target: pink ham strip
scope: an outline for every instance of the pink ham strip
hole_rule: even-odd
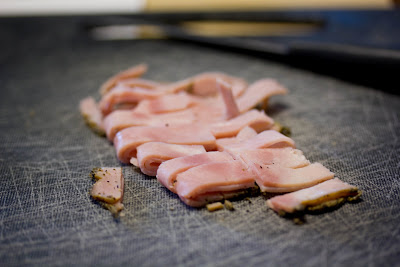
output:
[[[217,79],[221,80],[229,84],[232,89],[232,92],[235,97],[237,97],[242,94],[247,87],[247,83],[242,79],[235,77],[230,76],[223,73],[215,72],[208,72],[197,75],[192,78],[193,82],[192,93],[196,95],[203,96],[211,96],[216,94],[218,90]]]
[[[157,172],[157,176],[158,181],[171,191],[176,193],[174,186],[176,180],[176,176],[181,173],[191,168],[202,165],[210,163],[232,161],[233,159],[228,153],[220,152],[208,152],[205,153],[177,158],[163,162],[159,167]]]
[[[259,149],[268,148],[277,148],[290,147],[295,148],[295,144],[293,140],[274,130],[268,130],[260,133],[252,138],[243,141],[238,143],[226,146],[223,146],[223,144],[219,144],[219,150],[226,151],[234,155],[240,151],[245,150]]]
[[[286,148],[261,149],[249,150],[244,150],[239,152],[238,155],[248,166],[252,166],[254,163],[260,166],[269,165],[278,165],[283,167],[292,168],[299,168],[304,167],[311,164],[304,156],[302,151],[288,147]]]
[[[150,176],[156,176],[159,165],[164,162],[172,159],[187,156],[198,154],[205,153],[206,151],[203,146],[199,145],[183,145],[171,144],[159,142],[150,142],[141,145],[137,147],[137,161],[140,168],[143,173]]]
[[[320,163],[315,163],[301,168],[293,169],[284,167],[277,165],[265,165],[253,163],[250,167],[256,175],[256,181],[262,192],[271,192],[275,193],[286,192],[290,192],[309,187],[319,183],[333,178],[335,174],[331,172]]]
[[[129,79],[124,79],[119,81],[116,86],[128,87],[131,88],[138,87],[148,89],[153,89],[163,85],[160,84],[160,83],[154,81],[137,78],[127,78]]]
[[[196,100],[192,97],[186,93],[182,92],[177,94],[170,94],[158,97],[158,98],[150,100],[145,100],[141,101],[133,111],[141,113],[147,113],[151,114],[156,113],[161,113],[172,112],[187,109],[191,106],[196,104]]]
[[[100,90],[101,95],[105,94],[109,91],[120,81],[124,79],[132,78],[136,78],[142,76],[147,70],[147,65],[143,64],[141,64],[130,68],[115,75],[110,78],[104,83],[101,86],[99,92]]]
[[[113,112],[106,117],[103,122],[107,137],[111,141],[114,139],[116,134],[120,131],[126,128],[136,126],[168,126],[187,125],[195,122],[196,118],[194,113],[189,109],[185,110],[167,113],[156,114],[133,112],[129,110],[117,110]]]
[[[89,126],[96,132],[101,135],[104,135],[104,129],[102,123],[102,121],[103,117],[101,112],[95,101],[92,97],[88,97],[80,101],[80,112]]]
[[[173,144],[194,145],[203,145],[207,151],[216,149],[215,138],[208,129],[200,125],[183,125],[181,126],[159,127],[145,126],[131,127],[123,130],[117,133],[114,139],[114,144],[117,154],[119,160],[124,163],[128,163],[132,157],[136,157],[136,150],[139,145],[149,142],[161,142]]]
[[[325,202],[345,197],[354,197],[360,194],[360,193],[356,187],[342,181],[337,178],[331,180],[323,182],[319,184],[309,188],[286,194],[279,196],[274,197],[268,200],[267,203],[268,206],[275,211],[283,215],[285,213],[291,213],[304,210],[307,206],[314,206],[322,204]]]
[[[228,162],[220,162],[201,165],[190,169],[177,175],[175,189],[181,200],[190,206],[199,207],[208,203],[206,202],[220,200],[225,198],[232,197],[246,189],[254,187],[254,175],[247,170],[246,166],[239,161],[230,161]]]
[[[267,129],[271,128],[274,122],[274,121],[263,112],[255,110],[251,110],[237,117],[230,120],[211,124],[210,128],[215,137],[218,138],[232,137],[237,135],[244,127],[248,126],[254,129],[255,131],[260,132]]]
[[[115,214],[123,209],[122,199],[123,201],[124,180],[121,167],[109,167],[105,168],[94,169],[92,172],[92,176],[97,180],[92,189],[90,195],[95,199],[99,201],[114,214]]]
[[[221,138],[216,140],[217,149],[220,151],[223,151],[225,146],[226,147],[231,146],[231,145],[236,144],[243,142],[248,139],[255,137],[257,134],[257,132],[252,128],[248,126],[246,126],[238,133],[236,137]]]
[[[283,94],[287,94],[287,89],[274,80],[270,79],[263,79],[258,81],[257,81],[250,85],[247,89],[237,100],[238,107],[241,113],[245,112],[253,108],[258,104],[264,101],[267,101],[271,96],[276,95]]]
[[[217,84],[218,90],[223,100],[225,108],[225,119],[228,120],[237,117],[240,113],[232,92],[232,89],[230,85],[222,80],[223,79],[217,79]]]
[[[106,115],[113,111],[114,106],[118,104],[136,104],[145,99],[154,99],[160,97],[163,93],[153,90],[138,87],[132,88],[125,87],[119,86],[114,89],[103,96],[99,103],[100,108],[103,114]]]

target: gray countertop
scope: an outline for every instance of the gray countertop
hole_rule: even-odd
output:
[[[244,266],[394,266],[400,263],[400,141],[400,97],[300,70],[252,56],[171,41],[97,42],[87,39],[79,29],[79,18],[55,18],[51,19],[0,19],[0,262],[4,265],[117,265]],[[278,216],[265,206],[266,196],[251,197],[251,202],[244,200],[234,201],[235,211],[223,210],[211,213],[204,209],[189,208],[153,178],[143,175],[131,166],[122,165],[125,176],[125,216],[115,221],[110,213],[91,199],[88,193],[93,183],[88,176],[91,168],[101,166],[121,166],[110,143],[92,133],[83,122],[78,111],[79,100],[88,95],[98,96],[98,86],[112,74],[142,62],[148,63],[150,68],[146,78],[165,81],[181,79],[204,71],[217,70],[242,77],[250,81],[265,77],[274,77],[290,89],[290,95],[271,98],[268,112],[273,118],[292,129],[292,137],[309,160],[321,162],[344,181],[358,186],[363,192],[362,201],[319,215],[307,215],[305,224],[299,225]]]

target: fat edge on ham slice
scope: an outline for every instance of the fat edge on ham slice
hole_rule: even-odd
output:
[[[221,162],[233,161],[233,159],[228,153],[222,152],[207,152],[205,153],[172,159],[164,162],[158,168],[156,177],[159,182],[172,192],[176,193],[175,187],[176,177],[177,175],[194,167],[210,163]]]
[[[198,154],[205,153],[206,151],[203,146],[199,145],[183,145],[171,144],[159,142],[150,142],[140,145],[137,149],[137,159],[138,165],[143,173],[150,176],[156,176],[159,165],[163,162],[172,159],[187,156]]]
[[[183,202],[190,206],[196,207],[200,207],[210,202],[214,202],[223,199],[235,197],[242,192],[247,189],[255,187],[254,176],[247,168],[244,164],[239,161],[230,161],[226,162],[221,162],[205,164],[190,169],[177,175],[175,188],[178,195]]]
[[[347,200],[351,201],[356,199],[362,194],[356,187],[342,181],[335,177],[334,179],[326,181],[309,188],[271,198],[267,201],[267,205],[272,209],[281,215],[285,215],[287,213],[293,213],[303,211],[307,209],[316,210],[327,208],[340,204]]]
[[[124,190],[124,180],[121,167],[105,167],[101,168],[94,168],[91,173],[92,177],[98,181],[94,184],[90,193],[93,199],[97,200],[106,208],[110,210],[114,215],[118,214],[124,207],[122,203]]]
[[[256,182],[262,192],[268,192],[277,193],[290,192],[309,187],[319,183],[333,178],[335,175],[320,163],[314,163],[304,167],[295,169],[285,167],[277,165],[261,165],[254,162],[250,167],[256,175]]]
[[[201,125],[181,125],[183,126],[169,127],[160,127],[140,126],[127,128],[117,133],[114,139],[114,145],[119,160],[124,163],[129,163],[131,158],[136,156],[138,146],[145,143],[152,142],[162,142],[171,144],[194,145],[202,145],[207,151],[211,150],[215,150],[216,146],[215,142],[215,138],[210,132],[210,131]]]

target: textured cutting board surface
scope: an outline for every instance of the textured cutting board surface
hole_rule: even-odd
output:
[[[400,180],[400,101],[399,97],[254,57],[170,41],[96,42],[87,39],[79,30],[79,18],[54,18],[50,19],[0,19],[0,262],[5,265],[129,265],[162,265],[171,264],[185,266],[207,265],[224,266],[296,265],[317,266],[394,266],[400,261]],[[106,166],[121,166],[110,143],[92,133],[85,125],[78,112],[79,100],[89,95],[98,96],[98,86],[112,74],[142,62],[148,63],[150,68],[146,78],[165,81],[175,81],[204,71],[217,70],[242,77],[250,81],[265,77],[273,77],[290,89],[290,95],[273,97],[268,112],[273,118],[292,129],[292,137],[309,160],[323,163],[341,179],[357,186],[363,191],[362,202],[347,204],[336,210],[319,215],[307,215],[305,224],[299,225],[278,216],[265,205],[266,197],[260,196],[234,202],[235,211],[223,210],[211,213],[204,209],[189,208],[152,178],[144,175],[131,166],[122,165],[125,178],[125,216],[116,220],[104,209],[90,198],[88,193],[93,183],[88,174],[93,167]]]

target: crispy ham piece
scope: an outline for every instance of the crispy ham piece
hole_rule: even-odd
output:
[[[279,148],[290,147],[295,148],[295,144],[293,140],[274,130],[266,130],[251,138],[238,143],[225,146],[220,143],[219,146],[219,150],[226,151],[234,155],[243,150],[261,149],[266,148]]]
[[[138,165],[143,173],[150,176],[156,176],[158,168],[160,164],[166,161],[176,158],[198,154],[205,153],[206,151],[203,146],[199,145],[183,145],[171,144],[159,142],[150,142],[141,145],[137,147],[137,159]]]
[[[95,184],[94,184],[90,193],[93,199],[100,201],[103,205],[105,207],[110,210],[114,214],[116,214],[123,209],[122,199],[123,201],[124,180],[121,167],[105,167],[103,168],[97,168],[93,169],[91,174],[93,178],[97,180]]]
[[[104,83],[101,86],[99,92],[100,90],[101,95],[103,95],[110,91],[119,81],[126,79],[132,78],[136,78],[141,76],[146,72],[148,68],[146,64],[142,64],[135,66],[121,72],[115,75],[110,78]]]
[[[267,201],[267,205],[272,209],[281,215],[302,211],[306,209],[321,209],[339,204],[346,200],[352,200],[358,198],[361,193],[356,187],[342,181],[337,178],[324,182],[309,188],[271,198]]]
[[[280,193],[287,192],[291,192],[312,186],[322,182],[333,178],[335,175],[320,163],[314,163],[304,167],[295,169],[284,167],[277,164],[272,165],[268,165],[253,163],[250,167],[256,175],[256,182],[262,192]]]
[[[260,103],[266,103],[270,97],[274,95],[287,94],[288,90],[276,81],[272,79],[263,79],[257,81],[250,85],[247,89],[237,100],[238,108],[241,113],[245,112],[255,107]],[[267,108],[264,104],[263,109]]]
[[[80,101],[80,112],[89,127],[94,131],[100,135],[104,135],[105,131],[103,127],[102,122],[103,117],[101,112],[98,106],[95,101],[93,97],[88,97]]]
[[[149,142],[162,142],[171,144],[194,145],[202,145],[207,151],[211,150],[215,150],[216,146],[215,141],[215,137],[211,134],[209,130],[201,125],[183,125],[179,126],[159,127],[146,126],[130,127],[117,133],[114,139],[114,144],[117,154],[119,160],[124,163],[129,163],[132,157],[136,157],[137,149],[138,146]]]
[[[239,194],[245,190],[254,187],[254,175],[248,171],[246,166],[239,161],[230,161],[226,162],[221,162],[205,164],[190,169],[177,175],[175,188],[178,195],[183,202],[190,206],[197,207],[203,206],[210,202],[213,202],[228,198],[231,198]]]
[[[159,182],[172,192],[176,193],[174,186],[176,181],[176,176],[181,173],[191,168],[202,165],[211,163],[220,162],[224,162],[233,161],[233,159],[228,153],[222,152],[209,152],[205,153],[177,158],[163,162],[159,167],[157,173],[157,178]]]
[[[288,147],[286,148],[260,149],[249,150],[239,151],[238,156],[249,166],[256,164],[260,166],[269,165],[277,165],[288,168],[299,168],[304,167],[310,164],[309,160],[306,159],[302,151]]]
[[[237,135],[240,131],[242,129],[248,126],[252,128],[257,132],[260,132],[265,130],[271,128],[274,123],[274,121],[263,112],[256,110],[251,110],[234,118],[230,120],[221,122],[214,123],[209,126],[212,132],[216,138],[220,138],[233,137]]]

